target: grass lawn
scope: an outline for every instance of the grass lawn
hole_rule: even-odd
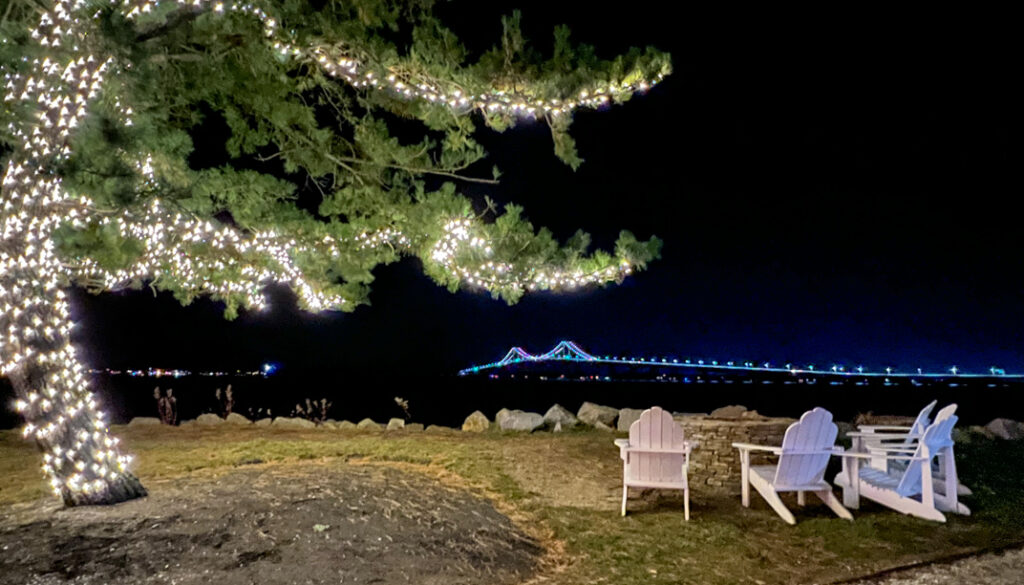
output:
[[[647,493],[629,501],[630,516],[619,517],[621,466],[612,435],[599,431],[528,435],[451,433],[439,434],[318,430],[304,431],[222,425],[208,428],[114,427],[136,460],[135,470],[145,484],[164,483],[199,474],[214,474],[248,465],[337,464],[383,464],[432,475],[443,483],[466,488],[489,499],[549,550],[536,580],[551,584],[762,583],[830,583],[920,561],[1024,542],[1024,441],[1010,442],[974,437],[957,445],[960,477],[976,494],[964,500],[974,513],[969,517],[950,515],[946,525],[906,517],[867,502],[855,515],[855,522],[841,521],[810,497],[806,508],[797,508],[794,496],[787,501],[799,521],[794,528],[785,524],[753,493],[751,510],[742,508],[737,497],[716,496],[693,487],[690,523],[683,520],[681,496],[673,493]],[[2,431],[0,443],[0,505],[20,504],[48,496],[35,447],[14,431]]]

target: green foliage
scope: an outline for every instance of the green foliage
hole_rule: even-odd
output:
[[[580,231],[562,246],[546,228],[535,229],[518,206],[510,205],[501,214],[475,215],[473,201],[457,192],[457,181],[497,182],[501,174],[495,166],[489,176],[481,163],[487,154],[475,138],[479,122],[500,132],[519,122],[511,115],[403,99],[387,91],[356,87],[330,76],[310,57],[283,57],[266,40],[261,22],[249,14],[198,12],[167,3],[130,21],[115,4],[99,3],[86,7],[95,31],[86,38],[88,51],[116,58],[104,88],[71,140],[73,154],[57,169],[69,193],[90,198],[101,216],[145,209],[155,199],[186,216],[232,225],[247,233],[270,230],[313,248],[327,237],[340,242],[337,255],[297,253],[295,260],[309,283],[344,296],[347,310],[367,301],[373,268],[410,252],[420,258],[429,277],[454,291],[464,279],[434,260],[432,250],[450,219],[473,218],[493,247],[490,256],[470,249],[456,259],[467,265],[493,262],[509,264],[520,283],[490,287],[493,295],[513,303],[527,290],[521,285],[540,273],[597,274],[626,262],[639,269],[658,256],[660,241],[641,242],[624,231],[613,254],[588,251],[590,238]],[[329,0],[318,3],[284,0],[259,4],[280,23],[280,30],[295,46],[319,46],[358,58],[364,67],[469,95],[502,91],[525,101],[574,99],[583,89],[653,78],[670,71],[669,56],[652,49],[634,50],[610,60],[599,59],[592,47],[571,45],[568,27],[556,27],[553,56],[539,55],[521,32],[519,12],[503,19],[501,42],[490,50],[472,52],[432,14],[433,0]],[[140,243],[120,238],[94,218],[77,228],[66,226],[56,234],[58,248],[71,262],[89,258],[108,270],[126,267],[141,253]],[[40,48],[25,42],[27,26],[37,18],[31,0],[19,0],[0,25],[0,65],[5,73],[24,67],[23,58],[38,56]],[[571,115],[541,116],[551,129],[555,154],[575,170],[582,162],[570,133]],[[187,302],[205,293],[165,272],[151,284]],[[393,243],[370,249],[354,244],[359,235],[393,229],[408,237],[407,248]],[[0,122],[32,123],[33,108],[19,103],[3,109]],[[211,269],[202,276],[210,282],[246,281],[236,269]],[[219,252],[195,243],[187,253],[211,258]],[[245,298],[226,295],[228,314],[233,314]],[[0,135],[0,146],[13,147],[11,135]],[[152,168],[153,180],[146,180],[138,169]]]

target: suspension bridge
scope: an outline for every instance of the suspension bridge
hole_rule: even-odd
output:
[[[660,357],[601,356],[590,354],[573,341],[563,340],[546,353],[532,354],[517,346],[512,348],[498,361],[469,367],[459,371],[460,375],[519,373],[534,371],[549,373],[563,371],[590,373],[578,379],[602,379],[596,372],[604,372],[603,378],[610,379],[611,373],[641,373],[656,379],[677,379],[681,381],[701,381],[705,378],[724,378],[726,382],[738,378],[771,380],[781,377],[813,383],[823,379],[836,383],[848,380],[874,380],[888,383],[928,381],[943,381],[952,386],[960,382],[989,380],[989,385],[1010,382],[1017,383],[1024,382],[1024,375],[1006,373],[1002,368],[992,367],[982,372],[968,372],[954,366],[943,372],[927,372],[920,369],[902,371],[889,367],[880,371],[837,364],[819,368],[812,364],[800,365],[792,363],[774,364],[770,362],[732,361]]]

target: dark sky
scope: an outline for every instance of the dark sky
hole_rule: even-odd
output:
[[[565,238],[581,227],[607,247],[622,228],[664,239],[663,259],[618,287],[528,297],[513,308],[470,290],[451,295],[424,278],[415,259],[378,270],[371,305],[350,314],[297,314],[284,292],[271,310],[225,323],[217,306],[205,301],[183,309],[171,299],[140,293],[74,297],[78,334],[91,366],[124,367],[244,368],[275,360],[287,368],[336,367],[358,373],[450,374],[461,366],[498,359],[511,344],[541,352],[566,337],[595,352],[809,363],[986,370],[993,365],[1024,373],[1020,216],[1014,212],[1020,194],[1018,61],[1012,56],[1008,15],[853,13],[706,13],[669,11],[680,3],[620,2],[609,12],[593,2],[489,3],[458,1],[444,7],[458,33],[475,43],[489,44],[500,37],[499,15],[521,6],[527,33],[548,49],[553,25],[569,23],[576,41],[592,43],[606,56],[632,45],[653,45],[673,55],[675,73],[653,91],[607,111],[578,114],[574,129],[585,164],[575,173],[553,157],[548,130],[536,124],[482,137],[504,175],[501,187],[467,191],[525,205],[528,218]]]

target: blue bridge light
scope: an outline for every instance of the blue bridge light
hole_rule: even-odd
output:
[[[944,372],[926,373],[920,368],[916,369],[917,374],[896,372],[891,366],[877,372],[868,371],[864,366],[858,366],[848,371],[844,365],[835,364],[829,369],[817,370],[813,364],[801,368],[788,361],[784,367],[774,366],[768,361],[758,363],[746,361],[739,365],[733,361],[727,361],[723,367],[718,360],[701,360],[659,358],[655,357],[597,356],[588,353],[573,341],[564,340],[544,354],[531,354],[519,347],[512,347],[501,360],[483,365],[472,366],[460,371],[460,375],[508,367],[514,365],[555,361],[654,366],[672,369],[680,368],[694,370],[722,371],[777,372],[791,375],[814,374],[807,382],[812,383],[815,377],[848,378],[853,374],[857,377],[908,378],[935,378],[1008,377],[1024,379],[1021,375],[1007,375],[1004,369],[992,367],[983,373],[968,373],[955,366]],[[264,372],[267,376],[278,368],[273,364],[264,364]]]

